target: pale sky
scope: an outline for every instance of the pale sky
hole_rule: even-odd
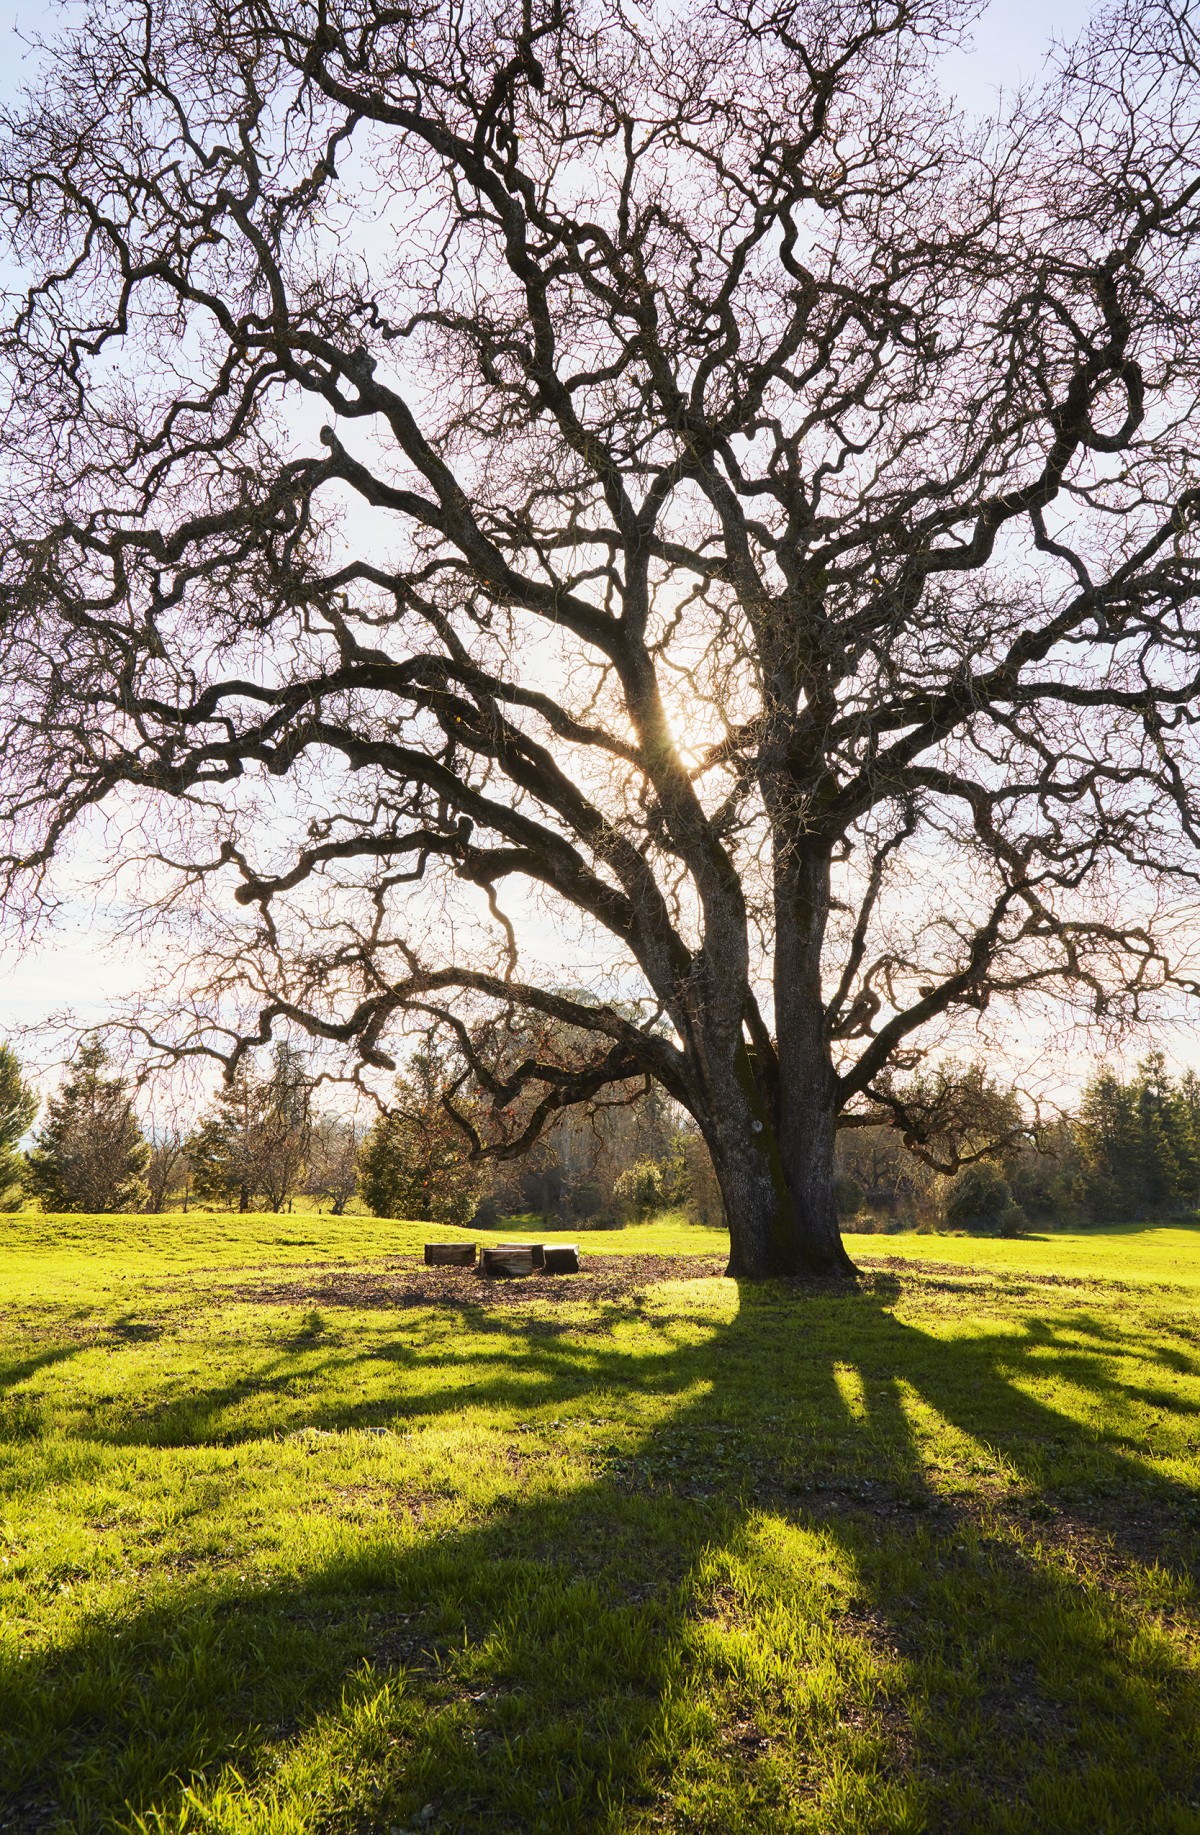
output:
[[[39,1025],[44,1017],[68,1007],[83,1020],[101,1019],[109,1003],[137,987],[140,973],[135,951],[109,955],[97,947],[87,909],[69,915],[39,948],[21,953],[0,947],[0,1034]],[[945,59],[944,84],[968,109],[982,111],[993,105],[998,91],[1010,91],[1036,76],[1052,40],[1073,40],[1093,9],[1088,0],[995,0],[984,9],[975,31],[973,48]],[[45,5],[0,0],[0,100],[12,100],[22,85],[36,80],[36,61],[24,53],[17,34],[40,30],[48,34],[80,10],[75,2]],[[1082,1051],[1067,1076],[1087,1074]]]
[[[950,57],[946,64],[947,85],[967,104],[980,107],[1000,88],[1009,89],[1036,75],[1048,45],[1055,39],[1069,40],[1075,37],[1093,10],[1092,0],[992,0],[983,10],[975,30],[973,50]],[[51,4],[37,4],[37,0],[0,0],[0,30],[6,40],[0,62],[0,95],[9,97],[32,72],[14,32],[51,34],[60,23],[81,15],[79,0],[51,0]]]

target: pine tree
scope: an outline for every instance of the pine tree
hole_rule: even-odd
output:
[[[1168,1071],[1164,1054],[1154,1049],[1139,1063],[1132,1086],[1139,1131],[1140,1208],[1147,1212],[1169,1212],[1177,1209],[1187,1187],[1184,1166],[1184,1119],[1176,1089]]]
[[[302,1181],[311,1130],[311,1085],[301,1053],[284,1041],[275,1046],[270,1074],[262,1076],[244,1063],[216,1096],[212,1113],[203,1120],[188,1149],[197,1195],[248,1210],[254,1198],[262,1198],[278,1213]]]
[[[20,1202],[24,1165],[17,1151],[18,1142],[35,1117],[38,1105],[34,1092],[23,1080],[20,1062],[9,1045],[0,1045],[0,1207],[11,1208]]]
[[[141,1208],[147,1194],[143,1179],[150,1153],[137,1121],[125,1079],[104,1074],[110,1058],[100,1041],[91,1039],[79,1048],[62,1089],[49,1103],[46,1119],[26,1162],[26,1186],[47,1211],[110,1212]]]
[[[1131,1081],[1124,1083],[1110,1070],[1101,1071],[1086,1088],[1076,1125],[1084,1195],[1089,1213],[1098,1220],[1118,1220],[1174,1213],[1196,1202],[1200,1183],[1200,1083],[1191,1072],[1178,1085],[1170,1075],[1163,1052],[1154,1050],[1140,1062]]]
[[[376,1215],[464,1225],[475,1212],[484,1185],[478,1166],[469,1159],[466,1139],[442,1105],[441,1095],[447,1075],[444,1061],[435,1053],[418,1053],[413,1056],[410,1074],[396,1078],[394,1108],[378,1119],[364,1143],[359,1164],[359,1184],[366,1202]]]
[[[1178,1091],[1179,1143],[1185,1183],[1185,1201],[1190,1208],[1200,1204],[1200,1079],[1194,1070],[1188,1069],[1181,1078]]]
[[[236,1199],[240,1211],[248,1211],[255,1186],[253,1144],[256,1110],[255,1094],[250,1070],[243,1064],[229,1083],[222,1086],[214,1101],[213,1110],[201,1123],[187,1148],[197,1197],[232,1205]]]
[[[1115,1220],[1134,1215],[1140,1202],[1140,1142],[1135,1107],[1130,1091],[1110,1069],[1101,1070],[1086,1086],[1077,1125],[1085,1200],[1089,1211],[1099,1221]]]
[[[311,1083],[303,1054],[284,1040],[274,1046],[271,1069],[265,1084],[263,1109],[258,1138],[259,1176],[263,1193],[272,1210],[278,1213],[303,1182],[312,1132]]]

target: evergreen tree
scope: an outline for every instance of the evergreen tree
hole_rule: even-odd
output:
[[[1147,1212],[1171,1212],[1179,1207],[1186,1188],[1183,1115],[1176,1088],[1168,1072],[1164,1053],[1155,1049],[1138,1064],[1132,1088],[1138,1127],[1139,1208]]]
[[[212,1112],[203,1119],[189,1144],[188,1155],[192,1169],[194,1190],[199,1198],[232,1205],[236,1199],[240,1211],[247,1212],[254,1189],[253,1141],[256,1112],[255,1094],[250,1069],[243,1063],[231,1081],[223,1085],[214,1099]]]
[[[1078,1131],[1074,1117],[1063,1115],[1046,1124],[1039,1125],[1030,1136],[1006,1152],[1001,1163],[1014,1200],[1032,1220],[1058,1227],[1078,1225],[1087,1215],[1081,1165]]]
[[[266,1080],[262,1117],[258,1137],[258,1173],[261,1190],[272,1210],[278,1213],[303,1183],[312,1136],[312,1084],[303,1054],[284,1040],[274,1046],[270,1073]]]
[[[140,1208],[147,1194],[143,1179],[150,1153],[137,1121],[125,1079],[105,1073],[110,1058],[102,1044],[93,1038],[79,1047],[63,1087],[49,1103],[46,1119],[26,1163],[26,1186],[47,1211],[110,1212]]]
[[[24,1165],[17,1151],[18,1142],[35,1117],[38,1105],[34,1092],[23,1080],[20,1062],[9,1045],[0,1045],[0,1207],[12,1208],[20,1202]]]
[[[469,1159],[467,1142],[440,1099],[447,1080],[445,1060],[435,1052],[421,1052],[413,1056],[410,1073],[396,1078],[394,1107],[378,1119],[366,1138],[359,1161],[359,1184],[365,1201],[376,1215],[453,1224],[465,1224],[475,1212],[484,1185],[478,1164]]]
[[[211,1114],[204,1119],[189,1145],[196,1195],[249,1210],[253,1199],[262,1198],[277,1213],[302,1182],[311,1131],[311,1085],[302,1054],[285,1041],[275,1045],[270,1073],[263,1077],[243,1061],[233,1079],[218,1092]]]
[[[1154,1050],[1140,1062],[1131,1081],[1124,1083],[1110,1070],[1102,1070],[1086,1088],[1076,1125],[1083,1191],[1089,1214],[1101,1221],[1171,1214],[1196,1203],[1200,1184],[1200,1083],[1191,1072],[1178,1084],[1171,1078],[1163,1052]]]
[[[1178,1122],[1179,1148],[1184,1174],[1185,1200],[1189,1207],[1200,1205],[1200,1080],[1195,1071],[1189,1069],[1180,1080],[1178,1091]]]
[[[1113,1071],[1104,1068],[1090,1082],[1085,1090],[1077,1123],[1085,1200],[1090,1214],[1102,1222],[1135,1214],[1140,1199],[1138,1164],[1140,1159],[1136,1111],[1130,1092]]]

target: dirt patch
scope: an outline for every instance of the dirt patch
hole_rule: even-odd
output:
[[[1178,1636],[1200,1642],[1200,1611],[1186,1598],[1167,1605],[1148,1607],[1145,1602],[1145,1569],[1159,1565],[1182,1579],[1195,1571],[1194,1505],[1187,1496],[1154,1504],[1123,1491],[1120,1496],[1096,1500],[1089,1512],[1063,1502],[973,1477],[971,1484],[948,1493],[918,1485],[898,1486],[879,1481],[798,1483],[784,1489],[763,1485],[755,1490],[758,1503],[814,1521],[854,1521],[878,1535],[882,1525],[906,1535],[922,1523],[946,1542],[966,1523],[975,1528],[983,1546],[1023,1563],[1033,1560],[1032,1544],[1037,1542],[1078,1580],[1099,1583],[1130,1610],[1150,1616]],[[953,1559],[952,1553],[943,1547],[942,1558]]]
[[[1006,1531],[1027,1543],[1036,1541],[1060,1560],[1067,1572],[1076,1572],[1103,1585],[1108,1594],[1121,1599],[1127,1607],[1145,1610],[1145,1569],[1158,1566],[1184,1580],[1195,1572],[1198,1518],[1196,1502],[1187,1494],[1150,1500],[1124,1489],[1121,1494],[1096,1499],[1087,1509],[1071,1502],[1035,1494],[955,1496],[955,1505],[984,1536]],[[1193,1639],[1200,1639],[1200,1608],[1186,1599],[1153,1610]]]
[[[638,1305],[649,1289],[659,1284],[723,1276],[727,1265],[723,1257],[694,1255],[586,1253],[577,1274],[549,1274],[539,1270],[528,1276],[487,1278],[473,1268],[426,1267],[418,1255],[392,1257],[369,1268],[323,1263],[293,1265],[275,1279],[265,1271],[261,1278],[220,1287],[223,1298],[260,1305],[315,1308],[396,1309],[442,1306],[472,1311],[529,1307],[536,1303],[607,1302]],[[904,1287],[919,1288],[930,1285],[911,1264],[896,1263],[905,1280],[884,1269],[864,1269],[856,1282],[842,1278],[773,1281],[764,1285],[763,1294],[783,1290],[789,1299],[853,1300],[865,1293],[890,1303]]]
[[[0,1805],[0,1830],[6,1835],[47,1835],[52,1828],[62,1828],[62,1808],[56,1800],[43,1796],[23,1795]]]
[[[420,1528],[444,1513],[453,1500],[452,1494],[444,1491],[415,1488],[407,1489],[385,1485],[352,1484],[333,1487],[325,1506],[330,1514],[355,1515],[362,1511],[370,1515],[381,1511]]]
[[[649,1287],[667,1281],[712,1277],[724,1273],[724,1260],[709,1257],[650,1255],[587,1255],[579,1274],[550,1275],[540,1271],[516,1278],[484,1278],[473,1269],[427,1268],[417,1256],[389,1259],[382,1269],[298,1268],[288,1279],[263,1281],[223,1288],[227,1298],[261,1305],[402,1309],[440,1305],[465,1309],[521,1307],[536,1303],[566,1304],[582,1301],[630,1301]]]

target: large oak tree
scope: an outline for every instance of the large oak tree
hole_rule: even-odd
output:
[[[845,1268],[830,1187],[838,1118],[903,1111],[903,1068],[959,1019],[1059,994],[1111,1015],[1189,980],[1180,922],[1195,882],[1198,125],[1193,10],[1142,0],[1099,13],[1088,38],[996,122],[973,128],[940,98],[935,62],[968,14],[952,0],[139,0],[95,0],[85,24],[45,52],[46,86],[3,126],[0,200],[20,272],[2,348],[8,390],[0,615],[7,884],[14,911],[48,896],[71,832],[106,808],[157,866],[156,896],[207,900],[206,965],[181,1045],[225,1051],[297,1026],[383,1066],[405,1021],[448,1024],[514,1138],[569,1103],[652,1076],[694,1115],[710,1147],[729,1215],[734,1273]],[[247,922],[222,940],[233,891]]]

